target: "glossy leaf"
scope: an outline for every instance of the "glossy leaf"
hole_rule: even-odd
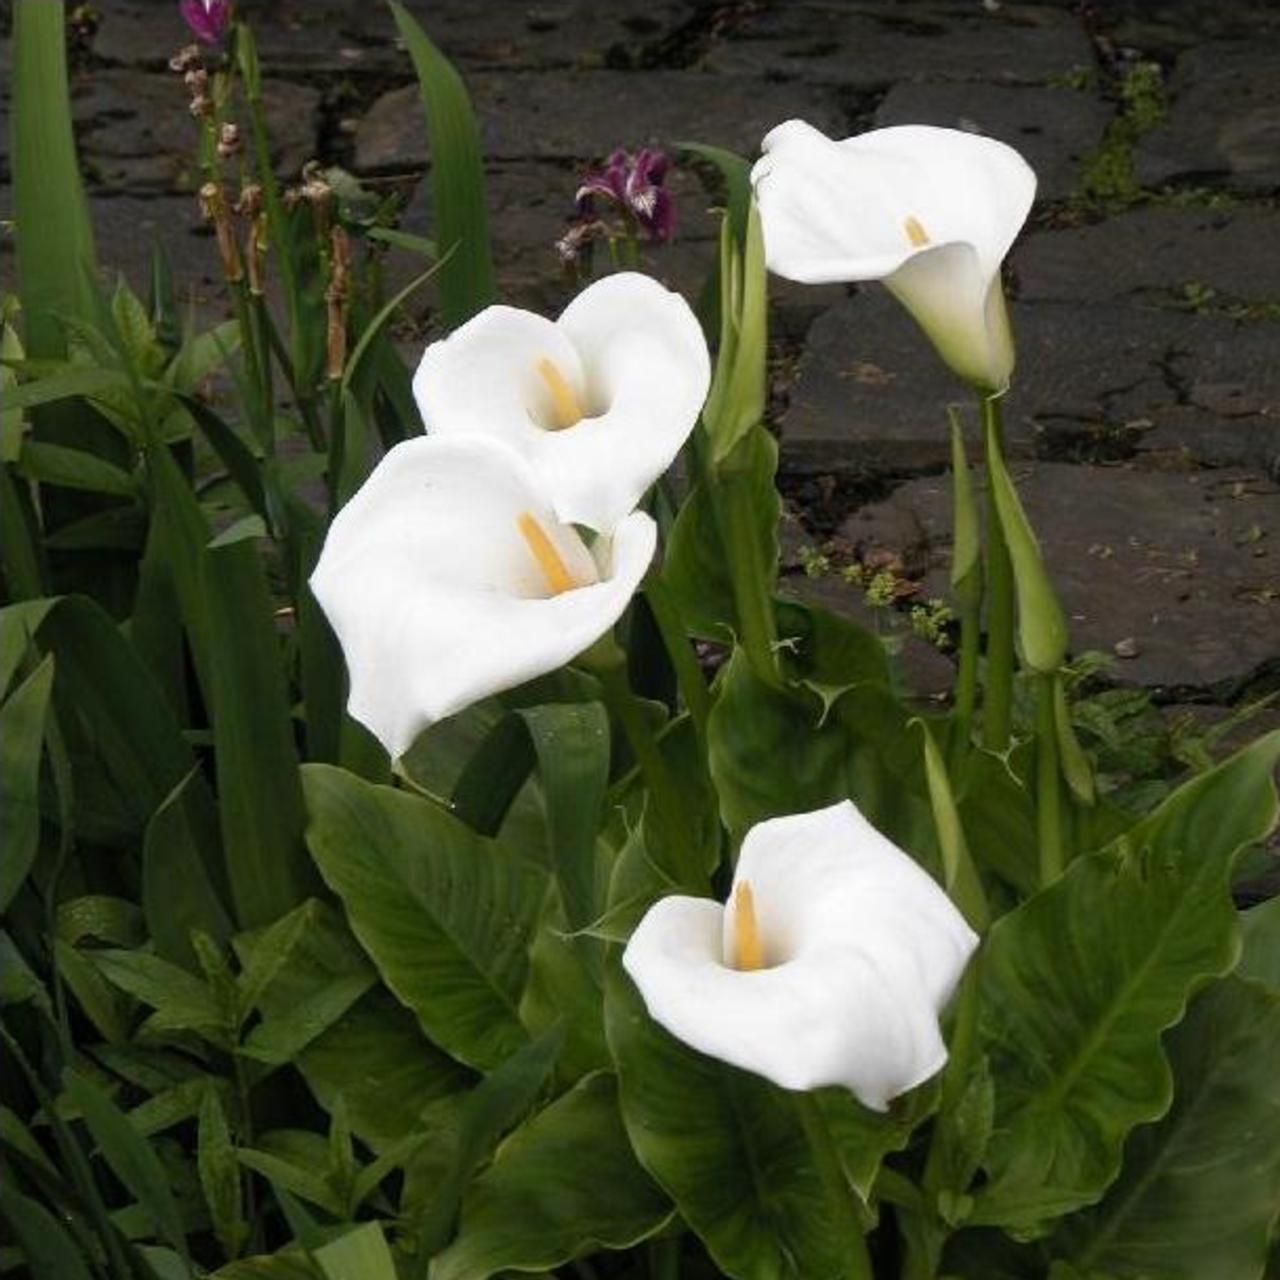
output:
[[[527,968],[526,949],[546,881],[539,869],[479,836],[435,805],[397,790],[376,787],[332,766],[310,765],[303,770],[309,816],[308,843],[328,886],[341,898],[353,930],[394,993],[414,1012],[429,1036],[459,1060],[482,1070],[495,1066],[528,1038],[516,1013]]]
[[[445,327],[453,329],[494,300],[495,292],[478,130],[467,92],[458,73],[427,37],[405,6],[392,2],[391,7],[398,31],[410,54],[418,80],[429,132],[435,217],[434,238],[443,256],[439,269],[442,310]]]
[[[46,721],[54,679],[54,658],[46,657],[0,706],[0,844],[5,852],[0,862],[0,913],[6,910],[31,869],[38,848],[40,830],[39,779]]]
[[[168,1175],[155,1151],[104,1091],[81,1075],[67,1069],[63,1076],[64,1096],[78,1109],[104,1158],[120,1181],[138,1201],[155,1230],[185,1257],[186,1247],[182,1224]]]
[[[196,959],[191,943],[191,930],[200,929],[217,943],[226,943],[233,929],[210,866],[208,849],[216,848],[216,817],[203,791],[196,787],[194,773],[184,780],[159,807],[147,825],[142,852],[142,899],[149,932],[159,956],[195,971]]]
[[[12,147],[18,288],[24,309],[26,349],[33,358],[60,356],[64,353],[63,316],[92,316],[90,282],[95,265],[93,238],[73,137],[66,60],[64,5],[23,1],[13,12]]]
[[[1097,1200],[1119,1171],[1123,1143],[1135,1125],[1156,1120],[1169,1106],[1173,1082],[1159,1042],[1162,1033],[1181,1018],[1188,998],[1200,985],[1232,968],[1238,952],[1235,917],[1228,891],[1231,866],[1240,848],[1264,837],[1276,824],[1276,797],[1271,775],[1280,752],[1280,733],[1271,735],[1180,788],[1108,851],[1076,860],[1061,879],[993,926],[983,960],[982,1025],[996,1086],[995,1130],[986,1162],[990,1182],[977,1194],[972,1220],[1032,1232],[1041,1222]]]
[[[606,1027],[619,1078],[619,1097],[626,1129],[638,1160],[671,1197],[687,1223],[703,1240],[718,1268],[736,1280],[802,1280],[842,1274],[843,1228],[834,1222],[791,1098],[767,1082],[686,1048],[652,1021],[630,980],[615,965],[607,979]]]
[[[246,539],[206,550],[201,579],[207,604],[210,673],[221,829],[236,919],[242,928],[269,924],[285,914],[307,893],[314,881],[302,840],[304,816],[296,750],[271,601],[255,544]]]
[[[1229,977],[1196,997],[1185,1019],[1165,1040],[1176,1083],[1172,1107],[1158,1123],[1137,1129],[1126,1148],[1124,1171],[1099,1205],[1064,1222],[1053,1242],[1054,1252],[1086,1275],[1102,1274],[1124,1280],[1158,1276],[1163,1280],[1257,1280],[1264,1272],[1270,1235],[1280,1198],[1280,994]]]
[[[432,1263],[432,1280],[484,1280],[503,1270],[548,1270],[599,1248],[626,1248],[653,1234],[671,1217],[673,1207],[633,1157],[618,1109],[616,1077],[604,1071],[588,1077],[514,1133],[502,1145],[492,1165],[475,1182],[465,1198],[459,1238]]]
[[[452,1232],[465,1186],[478,1165],[489,1157],[504,1132],[511,1128],[532,1106],[549,1077],[564,1040],[562,1027],[556,1027],[524,1046],[492,1072],[467,1097],[460,1110],[456,1142],[419,1228],[419,1249],[432,1256],[446,1244]]]

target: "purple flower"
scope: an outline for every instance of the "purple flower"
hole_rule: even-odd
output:
[[[207,44],[221,43],[230,19],[230,0],[180,0],[179,6],[183,19],[196,37]]]
[[[576,202],[579,214],[584,216],[593,213],[594,199],[601,198],[617,206],[636,221],[652,242],[666,242],[674,232],[674,207],[670,193],[663,184],[669,165],[668,157],[660,150],[644,148],[634,154],[621,149],[615,150],[607,159],[603,168],[588,173],[577,191]]]

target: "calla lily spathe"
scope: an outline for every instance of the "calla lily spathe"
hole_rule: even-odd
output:
[[[626,271],[596,281],[573,300],[557,321],[508,306],[491,306],[425,352],[414,379],[415,396],[428,434],[483,434],[499,438],[525,456],[563,521],[606,531],[637,505],[646,490],[669,466],[693,428],[710,385],[710,359],[701,328],[685,300],[645,275]]]
[[[836,142],[801,120],[791,120],[767,134],[751,176],[761,213],[768,269],[801,283],[881,280],[909,310],[955,373],[987,394],[1007,389],[1014,363],[1014,351],[1000,275],[1001,265],[1032,207],[1036,176],[1017,151],[998,141],[959,130],[914,125],[884,128]]]
[[[616,622],[640,583],[656,549],[656,525],[645,513],[633,512],[588,546],[577,530],[559,520],[532,470],[514,451],[487,437],[419,437],[392,448],[333,521],[309,584],[341,643],[350,676],[349,712],[378,738],[394,760],[406,751],[422,729],[480,699],[560,667],[588,648]]]
[[[914,861],[878,832],[848,800],[822,810],[763,821],[746,834],[728,904],[677,895],[657,901],[635,930],[624,952],[623,965],[641,993],[650,1015],[670,1033],[694,1048],[794,1091],[840,1084],[875,1110],[938,1072],[947,1056],[937,1021],[978,941],[976,936],[939,886]]]

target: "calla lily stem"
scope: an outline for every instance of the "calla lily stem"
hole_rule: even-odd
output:
[[[981,400],[988,473],[988,512],[987,581],[988,587],[986,680],[983,709],[983,746],[999,754],[1007,750],[1010,738],[1014,657],[1014,586],[1012,566],[1004,530],[992,496],[990,479],[992,460],[1003,448],[1000,398],[990,394]]]
[[[1040,864],[1040,882],[1042,887],[1051,884],[1062,874],[1065,862],[1063,832],[1063,817],[1056,719],[1054,714],[1055,678],[1052,674],[1037,677],[1036,766],[1036,798],[1037,836]]]
[[[843,1228],[845,1265],[842,1274],[845,1280],[874,1280],[874,1273],[865,1240],[859,1209],[825,1118],[815,1095],[811,1092],[795,1094],[797,1114],[803,1128],[817,1172],[823,1184],[835,1221]]]
[[[706,723],[712,703],[705,679],[669,591],[658,573],[651,572],[645,580],[644,593],[673,667],[680,693],[692,720],[700,742],[705,742]]]

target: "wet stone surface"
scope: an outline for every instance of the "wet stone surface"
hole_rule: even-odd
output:
[[[1005,410],[1010,453],[1072,612],[1076,649],[1134,643],[1111,675],[1206,705],[1280,686],[1280,495],[1280,11],[1272,0],[1113,0],[981,3],[961,0],[412,0],[407,5],[465,77],[480,119],[499,287],[504,300],[556,313],[575,292],[555,254],[582,170],[614,148],[694,139],[753,153],[769,127],[797,115],[839,136],[883,124],[921,122],[973,129],[1018,146],[1040,174],[1037,206],[1007,268],[1020,365]],[[957,401],[976,447],[973,404],[882,287],[808,286],[772,281],[771,378],[784,488],[794,512],[785,534],[787,590],[861,617],[857,590],[800,573],[800,547],[832,534],[904,555],[928,594],[944,594],[948,526],[946,409]],[[74,112],[102,263],[143,287],[155,239],[171,257],[180,292],[208,320],[224,313],[213,242],[194,207],[196,130],[167,57],[186,39],[174,0],[109,0],[92,44],[73,66]],[[406,230],[432,234],[426,131],[409,61],[386,6],[362,0],[241,0],[256,32],[278,173],[289,180],[310,157],[354,170],[377,192],[402,194]],[[673,245],[643,250],[640,267],[695,298],[716,256],[716,198],[690,168],[672,174],[680,230]],[[1124,79],[1141,62],[1163,69],[1162,108],[1140,136],[1123,139]],[[927,695],[947,686],[948,661],[914,638],[902,647],[908,682]],[[0,37],[0,217],[10,217],[7,94],[11,50]],[[427,290],[408,305],[402,345],[411,360],[437,326]],[[398,289],[421,271],[421,259],[397,250],[386,257],[387,287]],[[0,275],[12,279],[12,237],[1,236]],[[1114,179],[1085,198],[1105,153]]]
[[[1280,488],[1248,471],[1227,469],[1184,474],[1151,472],[1135,468],[1035,463],[1014,467],[1021,493],[1068,615],[1074,653],[1094,649],[1117,656],[1118,678],[1166,691],[1209,690],[1227,699],[1274,671],[1280,619]],[[928,594],[944,594],[950,525],[949,480],[925,478],[903,485],[885,501],[854,512],[839,533],[862,554],[878,548],[900,554],[909,575],[919,578]]]

